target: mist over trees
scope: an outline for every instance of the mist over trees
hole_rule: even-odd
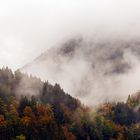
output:
[[[31,73],[40,77],[44,80],[49,80],[49,82],[53,84],[56,82],[60,84],[64,89],[66,91],[71,95],[78,98],[84,103],[89,105],[93,105],[100,103],[104,102],[106,99],[110,101],[116,100],[118,101],[122,101],[126,99],[129,93],[135,92],[139,90],[140,84],[139,85],[140,77],[139,73],[140,69],[140,43],[139,39],[135,38],[127,39],[118,39],[120,38],[111,39],[113,38],[96,40],[96,36],[91,37],[87,38],[83,36],[84,37],[78,37],[76,36],[63,41],[63,43],[59,43],[49,49],[45,51],[38,57],[33,61],[21,68],[21,71],[26,72],[30,74]],[[103,93],[106,92],[106,94]]]
[[[74,98],[68,94],[63,91],[59,84],[52,85],[48,82],[43,82],[39,79],[35,77],[24,74],[17,70],[14,74],[9,68],[0,69],[0,139],[3,140],[127,140],[138,140],[140,136],[139,129],[140,131],[140,94],[139,92],[133,95],[129,95],[126,102],[109,102],[103,103],[94,108],[89,107],[82,104],[79,100]],[[21,88],[22,92],[20,92],[19,87]]]

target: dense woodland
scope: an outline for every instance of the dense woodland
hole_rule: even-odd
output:
[[[129,96],[126,102],[110,103],[105,103],[95,108],[90,108],[80,103],[80,101],[72,97],[64,92],[62,88],[58,84],[52,85],[47,82],[43,82],[39,79],[30,75],[24,74],[17,70],[14,74],[9,68],[2,68],[0,71],[0,140],[140,140],[140,93]]]

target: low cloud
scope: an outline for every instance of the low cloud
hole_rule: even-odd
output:
[[[125,100],[129,94],[133,93],[140,89],[140,76],[139,72],[140,68],[140,45],[139,41],[133,40],[110,40],[98,41],[93,39],[88,40],[81,37],[69,40],[56,47],[50,49],[41,55],[33,62],[26,66],[21,70],[31,73],[40,77],[44,80],[49,80],[53,85],[55,82],[60,83],[64,90],[75,97],[77,97],[87,104],[92,105],[100,103],[106,101],[116,101]]]

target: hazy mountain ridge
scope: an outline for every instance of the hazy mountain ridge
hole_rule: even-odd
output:
[[[120,40],[104,41],[84,40],[82,37],[77,39],[71,39],[56,47],[51,48],[42,54],[31,63],[20,69],[26,72],[31,73],[40,77],[44,80],[46,80],[45,77],[52,83],[57,82],[61,84],[64,89],[72,95],[79,98],[86,103],[92,104],[90,99],[97,100],[103,101],[107,99],[108,100],[118,100],[125,99],[129,93],[136,92],[134,91],[139,90],[139,86],[135,85],[133,80],[133,71],[139,69],[139,65],[138,63],[140,59],[140,42],[133,40]],[[114,98],[111,99],[109,98],[115,88],[117,89],[114,94]],[[130,89],[126,88],[126,83],[131,85]],[[104,90],[107,93],[104,96]],[[131,80],[128,79],[130,74]],[[139,78],[137,82],[140,80]]]

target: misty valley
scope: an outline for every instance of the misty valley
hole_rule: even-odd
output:
[[[140,0],[0,0],[0,140],[140,140]]]

